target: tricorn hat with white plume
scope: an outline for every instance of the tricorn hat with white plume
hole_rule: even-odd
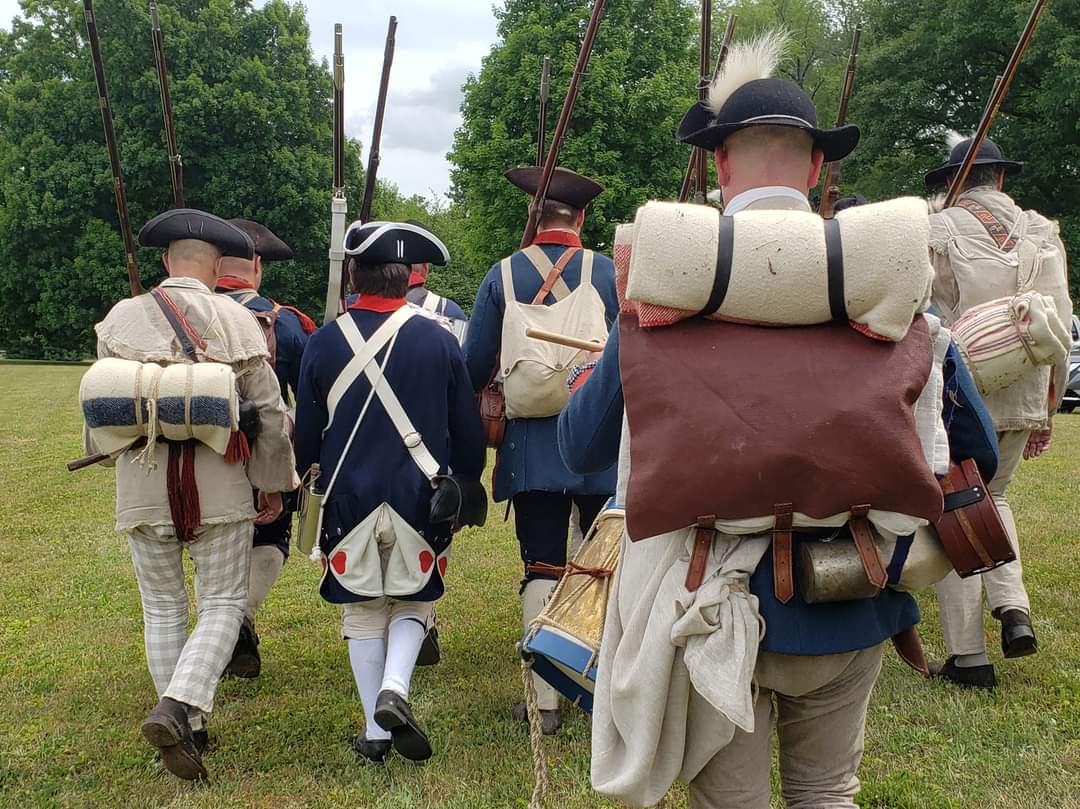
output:
[[[946,145],[950,153],[943,164],[928,173],[925,178],[927,187],[931,189],[949,183],[950,176],[957,171],[962,164],[972,143],[972,138],[963,136],[958,132],[951,130],[946,134]],[[975,166],[998,166],[1008,174],[1021,173],[1024,163],[1006,159],[999,146],[988,138],[984,138],[973,164]]]
[[[770,77],[782,58],[789,37],[783,32],[768,32],[752,40],[734,45],[729,53],[721,71],[709,89],[707,100],[697,102],[685,115],[678,129],[677,139],[712,151],[734,132],[752,126],[787,126],[803,129],[813,137],[815,145],[823,151],[827,161],[839,160],[848,155],[857,145],[860,133],[856,126],[849,125],[833,129],[818,129],[817,113],[811,98],[794,82]]]

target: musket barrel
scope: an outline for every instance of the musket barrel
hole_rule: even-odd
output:
[[[380,145],[390,72],[394,54],[397,20],[395,16],[390,17],[384,52],[384,56],[378,100],[365,182],[365,192],[360,212],[361,221],[370,221],[372,205],[378,169],[381,160],[380,153]]]
[[[541,181],[529,210],[529,216],[520,246],[524,248],[530,245],[535,237],[542,208],[545,201],[553,172],[557,163],[561,146],[577,96],[581,80],[588,64],[600,19],[605,4],[604,0],[595,0],[576,64],[552,139],[551,147],[546,157]]]
[[[729,53],[734,34],[737,19],[737,15],[733,14],[729,16],[723,41],[709,82],[709,87],[717,79]],[[696,156],[699,151],[698,147],[692,147],[682,185],[679,194],[679,202],[686,202],[689,198],[689,194],[696,161]],[[704,99],[699,91],[699,100],[707,99],[708,87],[705,88]]]
[[[551,58],[545,55],[543,63],[540,90],[538,120],[537,153],[536,165],[540,166],[544,165],[547,130],[547,116],[550,91]]]
[[[1001,81],[997,82],[979,125],[963,161],[957,170],[943,206],[950,207],[955,204],[966,183],[974,162],[998,112],[1002,101],[1012,83],[1041,16],[1045,8],[1046,0],[1036,0],[1027,23],[1003,73]]]
[[[339,22],[335,27],[334,78],[334,167],[333,186],[336,192],[344,188],[344,74],[343,31],[342,26]]]
[[[139,273],[135,252],[134,240],[129,219],[125,188],[113,122],[113,116],[108,97],[108,93],[101,54],[95,14],[92,0],[83,0],[85,23],[93,61],[98,100],[113,179],[113,188],[121,234],[124,244],[129,282],[132,297],[144,293]]]
[[[701,37],[699,59],[699,101],[703,102],[707,100],[710,81],[712,0],[701,0]],[[705,149],[695,148],[692,153],[696,156],[695,183],[695,201],[702,204],[706,201],[707,189],[709,176],[708,163],[708,154]]]
[[[333,183],[331,201],[331,228],[329,250],[329,273],[323,320],[324,324],[332,321],[344,311],[344,293],[343,278],[345,221],[347,212],[347,201],[345,195],[344,156],[345,141],[344,128],[344,74],[343,29],[341,24],[334,24],[334,79],[333,112],[334,118],[333,141]]]
[[[163,37],[157,3],[151,0],[150,5],[150,13],[155,66],[159,82],[159,87],[169,164],[170,176],[174,199],[174,207],[185,207],[182,158],[179,153],[175,127],[175,120],[170,97],[167,63],[165,58]]]
[[[861,27],[856,27],[853,36],[838,109],[836,128],[846,125],[848,108],[853,88],[855,75],[857,67],[857,59],[861,36]],[[842,161],[833,161],[828,164],[822,189],[822,195],[818,210],[820,215],[825,219],[832,219],[835,215],[835,208],[839,195],[839,178]]]

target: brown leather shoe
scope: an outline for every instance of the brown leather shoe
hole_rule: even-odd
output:
[[[208,778],[208,773],[202,761],[202,756],[188,720],[188,706],[170,698],[164,698],[151,711],[141,727],[142,734],[151,744],[157,747],[164,766],[174,775],[185,780],[203,780]]]

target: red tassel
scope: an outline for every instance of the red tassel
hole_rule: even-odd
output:
[[[177,537],[181,542],[192,542],[195,538],[195,531],[201,526],[201,508],[194,469],[195,441],[189,440],[182,442],[168,442],[169,452],[167,472],[167,486],[170,511]]]
[[[246,464],[251,456],[250,446],[245,434],[240,431],[232,432],[224,457],[227,463],[232,464]]]

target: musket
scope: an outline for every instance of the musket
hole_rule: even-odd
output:
[[[174,116],[169,89],[168,71],[165,57],[163,37],[156,0],[151,0],[149,5],[152,30],[152,39],[156,71],[158,76],[162,111],[168,155],[170,175],[173,192],[174,207],[179,208],[185,207],[183,180],[183,168],[181,156],[178,150]]]
[[[699,52],[699,101],[703,102],[707,101],[709,89],[708,83],[710,66],[712,10],[712,0],[701,0],[701,38]],[[692,153],[696,156],[695,185],[694,202],[701,204],[705,204],[709,176],[708,163],[708,153],[703,149],[698,148]]]
[[[335,45],[333,71],[334,88],[333,93],[333,158],[334,162],[331,210],[331,230],[329,250],[329,278],[324,313],[324,324],[333,320],[344,311],[342,291],[343,287],[344,239],[347,204],[345,193],[344,164],[345,160],[344,103],[344,66],[342,25],[338,23],[334,29]]]
[[[594,0],[593,6],[588,25],[583,38],[578,58],[553,135],[551,146],[546,156],[540,182],[529,209],[528,219],[520,245],[522,249],[530,245],[535,237],[550,183],[558,158],[582,79],[588,64],[599,23],[605,4],[604,0]]]
[[[729,18],[720,50],[711,78],[703,81],[705,85],[704,92],[699,87],[699,100],[707,99],[708,89],[717,78],[725,62],[731,46],[738,15],[732,14]],[[691,152],[679,195],[679,202],[686,202],[689,198],[692,181],[698,164],[697,159],[699,152],[704,154],[707,161],[708,153],[704,150],[694,147]]]
[[[539,102],[537,148],[537,155],[536,166],[542,166],[544,161],[547,131],[547,118],[550,87],[551,57],[544,56],[540,88]]]
[[[993,96],[1000,84],[1003,79],[1003,75],[998,74],[995,79],[991,93],[986,105],[984,106],[983,115],[985,115],[990,105],[990,101],[992,100]]]
[[[96,85],[106,144],[108,150],[113,180],[113,187],[121,235],[124,243],[131,296],[137,296],[145,292],[139,276],[139,271],[135,255],[134,239],[129,219],[125,188],[113,122],[113,116],[108,94],[100,50],[100,46],[92,0],[83,0],[85,21],[93,62]]]
[[[861,31],[861,27],[856,27],[852,39],[836,123],[837,128],[845,125],[855,76]],[[835,207],[839,197],[839,180],[842,161],[832,161],[828,165],[823,186],[822,198],[819,207],[819,214],[825,219],[832,219],[835,215]]]
[[[955,204],[965,185],[979,151],[996,117],[1002,102],[1017,72],[1023,57],[1046,5],[1046,0],[1036,0],[1028,21],[1002,75],[1001,80],[996,84],[978,127],[965,156],[955,175],[945,200],[944,207],[950,207]]]
[[[386,39],[380,86],[366,176],[365,194],[360,211],[360,220],[366,222],[370,220],[376,179],[380,160],[380,145],[390,72],[394,54],[397,19],[391,15]]]

